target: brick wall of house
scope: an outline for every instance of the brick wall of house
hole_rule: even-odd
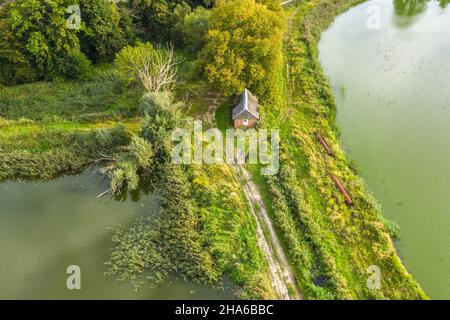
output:
[[[257,119],[249,119],[248,121],[248,125],[246,126],[244,126],[244,119],[237,119],[235,120],[234,121],[234,127],[237,128],[253,128],[257,123]]]

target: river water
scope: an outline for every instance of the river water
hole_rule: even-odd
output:
[[[400,223],[403,236],[396,243],[400,255],[408,269],[430,297],[437,299],[450,299],[450,88],[450,1],[411,1],[373,0],[353,8],[338,17],[328,30],[323,33],[319,47],[321,64],[333,88],[338,110],[338,123],[341,130],[341,142],[351,159],[359,166],[361,174],[367,185],[383,208],[385,216]]]
[[[148,286],[136,293],[131,285],[119,282],[115,279],[104,276],[105,267],[103,262],[107,261],[112,247],[112,227],[131,225],[136,217],[148,214],[151,208],[157,206],[157,200],[152,194],[122,201],[107,199],[100,200],[95,197],[108,188],[107,182],[102,175],[93,170],[88,170],[80,175],[74,176],[66,176],[47,182],[5,182],[0,184],[0,299],[216,299],[233,298],[231,291],[217,288],[210,288],[174,279],[154,288]],[[68,290],[66,284],[67,277],[66,270],[69,265],[78,265],[81,270],[81,290]]]

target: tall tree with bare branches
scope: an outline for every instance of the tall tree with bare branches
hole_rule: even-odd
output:
[[[177,73],[177,66],[181,61],[176,56],[172,44],[165,48],[155,48],[149,43],[141,43],[134,47],[127,46],[117,55],[115,63],[123,80],[129,83],[139,80],[147,92],[171,91],[175,85]]]

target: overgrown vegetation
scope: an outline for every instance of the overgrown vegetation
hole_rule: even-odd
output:
[[[209,168],[203,167],[184,167],[172,164],[170,155],[171,145],[170,137],[173,130],[178,127],[183,127],[187,119],[181,112],[183,104],[174,102],[171,92],[150,91],[145,94],[141,102],[141,110],[143,118],[139,137],[134,137],[127,153],[118,155],[111,173],[111,192],[116,194],[137,189],[138,183],[144,184],[157,191],[160,201],[159,209],[148,219],[140,218],[130,230],[119,229],[114,236],[116,246],[108,263],[107,274],[115,276],[122,280],[131,281],[138,287],[147,284],[156,284],[166,279],[169,274],[175,274],[184,278],[205,283],[217,282],[226,273],[238,284],[243,286],[243,291],[239,295],[246,298],[273,298],[273,292],[264,275],[267,267],[257,244],[255,228],[242,194],[236,193],[239,189],[231,168],[218,166]]]
[[[283,15],[280,11],[280,6],[275,6],[276,10],[269,9],[266,5],[250,0],[234,0],[230,1],[220,1],[212,11],[209,22],[209,28],[206,38],[206,44],[201,54],[201,58],[204,65],[205,73],[208,80],[219,88],[221,92],[227,95],[240,94],[247,86],[260,96],[269,97],[273,95],[278,83],[277,72],[281,63],[281,40],[285,25]]]

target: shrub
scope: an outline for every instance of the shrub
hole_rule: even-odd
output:
[[[90,60],[82,53],[80,52],[76,52],[73,56],[69,58],[68,65],[68,67],[66,75],[70,77],[79,79],[86,80],[90,79],[92,75],[92,69]]]

